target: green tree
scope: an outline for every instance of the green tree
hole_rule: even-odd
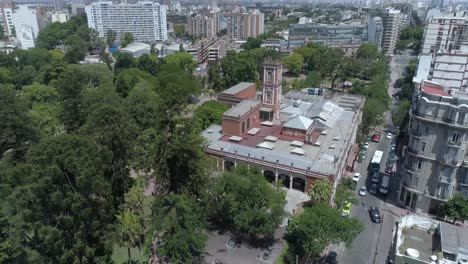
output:
[[[5,36],[5,33],[3,25],[0,25],[0,39],[3,40],[4,40]]]
[[[11,71],[7,68],[5,67],[1,67],[0,70],[0,84],[12,84],[14,80],[14,76]]]
[[[356,53],[356,57],[359,59],[370,60],[374,60],[379,56],[379,52],[377,47],[373,44],[367,43],[363,43],[359,48]]]
[[[241,238],[256,239],[262,239],[272,237],[275,230],[281,222],[284,215],[283,207],[285,203],[284,199],[280,192],[269,184],[265,178],[258,170],[252,169],[240,165],[230,172],[226,172],[220,177],[216,178],[214,184],[208,204],[208,217],[212,222],[223,225],[229,228],[233,233]]]
[[[322,77],[320,73],[315,71],[311,71],[307,76],[305,82],[307,87],[319,87],[322,81]]]
[[[114,70],[116,75],[117,74],[124,69],[127,69],[135,67],[135,60],[132,55],[128,53],[123,53],[119,52],[114,56],[116,57],[116,61],[114,65]]]
[[[342,217],[339,210],[331,208],[324,204],[318,204],[312,207],[306,207],[303,213],[293,217],[291,222],[289,223],[287,233],[285,238],[288,244],[288,254],[291,261],[296,256],[301,257],[307,255],[314,257],[318,257],[329,243],[337,244],[343,242],[348,248],[357,235],[364,230],[364,226],[358,219],[354,218]]]
[[[187,37],[187,33],[184,25],[174,25],[174,32],[177,38]]]
[[[230,109],[227,105],[220,103],[216,101],[207,101],[200,106],[195,109],[194,114],[194,118],[199,125],[202,130],[208,127],[213,124],[221,124],[221,121],[223,113]]]
[[[88,51],[89,47],[89,43],[84,40],[77,34],[73,34],[68,37],[65,41],[66,48],[65,59],[68,63],[77,63],[85,58],[86,52]]]
[[[185,50],[182,43],[179,45],[179,52],[185,52]]]
[[[108,47],[112,47],[115,42],[117,34],[116,32],[110,29],[109,29],[106,34],[106,43]]]
[[[296,75],[299,74],[303,67],[304,63],[304,59],[302,56],[302,55],[295,53],[292,54],[287,56],[283,58],[283,64],[289,71],[292,75]]]
[[[28,109],[24,100],[18,96],[12,87],[8,85],[0,85],[0,159],[5,153],[5,152],[11,149],[17,153],[21,153],[25,151],[30,143],[36,139],[36,134],[35,129],[31,126],[31,121],[27,113]]]
[[[263,42],[260,38],[248,37],[246,43],[245,43],[241,45],[241,48],[247,51],[250,50],[258,48],[260,48]]]
[[[221,62],[221,67],[222,77],[224,80],[225,89],[234,85],[238,84],[239,82],[246,81],[254,82],[258,80],[259,75],[257,66],[251,57],[244,57],[246,56],[232,51],[228,51],[225,58]]]
[[[108,240],[112,230],[113,215],[111,190],[110,185],[103,175],[102,164],[105,154],[101,152],[99,146],[89,138],[72,135],[62,135],[41,140],[28,151],[25,165],[18,168],[17,174],[23,174],[21,184],[16,188],[8,199],[11,207],[12,216],[22,220],[17,222],[23,230],[29,230],[22,234],[23,244],[25,248],[36,250],[42,260],[38,263],[99,263],[110,262],[111,245]]]
[[[157,76],[160,68],[161,62],[157,57],[153,55],[144,54],[138,58],[137,61],[137,66],[140,70],[145,71],[153,75],[153,76]]]
[[[132,263],[131,258],[131,250],[135,245],[140,238],[141,230],[141,226],[138,217],[133,213],[127,210],[120,213],[122,214],[117,215],[117,233],[119,240],[121,246],[126,246],[128,254],[128,264]]]
[[[185,195],[170,194],[161,198],[157,198],[153,204],[152,211],[152,219],[151,223],[152,229],[152,240],[151,251],[166,262],[175,263],[197,263],[202,256],[207,238],[204,232],[204,225],[200,213],[201,210],[194,201]]]
[[[393,109],[392,114],[392,115],[393,122],[395,125],[402,126],[406,123],[408,117],[411,104],[412,103],[408,100],[400,100],[398,104],[398,107]]]
[[[444,215],[450,219],[453,219],[453,224],[455,224],[457,220],[467,220],[468,218],[468,199],[463,196],[464,195],[459,194],[455,194],[448,202],[442,204],[440,208],[443,215]]]
[[[128,47],[126,46],[134,41],[134,39],[133,34],[129,32],[125,32],[127,33],[124,33],[123,39],[121,45],[122,48]]]
[[[319,203],[327,204],[330,200],[332,192],[332,186],[328,180],[317,180],[315,183],[310,186],[309,193],[311,200],[314,204],[321,204]]]
[[[197,62],[192,55],[184,52],[178,52],[170,55],[165,58],[168,65],[169,64],[174,64],[186,71],[192,73],[195,69],[197,66]]]
[[[160,107],[160,100],[155,91],[144,82],[142,82],[142,85],[138,85],[131,90],[127,98],[125,98],[124,103],[126,110],[133,119],[138,127],[139,131],[143,131],[150,128],[157,127],[160,114],[159,105]]]
[[[220,92],[226,88],[226,86],[222,77],[222,75],[221,68],[219,64],[217,64],[209,66],[208,71],[208,82],[210,83],[210,87],[216,92]]]
[[[336,189],[335,198],[335,203],[338,209],[342,209],[348,201],[352,204],[357,204],[357,200],[355,197],[354,190],[354,186],[352,180],[349,178],[343,178],[341,182],[338,185]],[[348,181],[351,180],[351,183]]]

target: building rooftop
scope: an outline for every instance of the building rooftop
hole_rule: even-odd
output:
[[[255,107],[256,107],[262,103],[261,101],[253,100],[244,100],[224,113],[223,116],[234,117],[238,117],[242,116],[246,114]]]
[[[222,92],[224,94],[228,94],[233,95],[238,93],[248,88],[253,85],[255,85],[255,83],[247,82],[242,82],[238,84],[234,86],[233,86]]]
[[[423,91],[426,93],[435,95],[446,96],[450,96],[450,94],[443,90],[428,86],[423,86]]]
[[[468,257],[468,229],[460,228],[454,225],[443,222],[440,222],[440,235],[442,251],[454,254],[461,251],[465,253]]]
[[[150,50],[151,46],[145,43],[135,42],[127,44],[129,45],[126,46],[128,47],[122,48],[119,50],[133,53],[142,50],[146,50],[144,49]]]
[[[313,120],[308,118],[304,116],[299,115],[292,118],[283,124],[284,127],[290,128],[303,130],[307,130],[309,129],[313,122]]]
[[[413,77],[413,82],[418,84],[422,81],[428,78],[430,71],[431,67],[432,57],[431,55],[422,55],[419,57],[419,61],[416,76]]]

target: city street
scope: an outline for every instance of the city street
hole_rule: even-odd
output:
[[[395,204],[399,182],[399,178],[394,175],[390,177],[390,184],[389,193],[387,197],[382,196],[378,191],[377,197],[368,193],[365,197],[358,196],[359,204],[352,207],[351,217],[355,217],[361,220],[365,224],[365,229],[354,241],[350,248],[344,249],[342,246],[333,248],[337,251],[339,257],[339,263],[357,263],[364,264],[385,263],[391,245],[392,235],[392,231],[394,224],[398,217],[389,210],[387,202]],[[356,172],[362,173],[361,179],[358,185],[358,190],[361,186],[366,185],[368,190],[370,186],[370,176],[368,180],[368,176],[367,168],[376,150],[382,150],[384,154],[381,162],[380,179],[384,173],[385,166],[392,139],[387,139],[382,132],[380,143],[370,143],[365,160],[357,166]],[[394,87],[395,81],[403,76],[403,73],[412,56],[406,54],[402,55],[397,55],[393,58],[390,66],[391,72],[391,79],[388,91],[390,96],[397,91]],[[370,219],[368,209],[374,205],[380,209],[383,221],[379,224],[373,223]],[[387,111],[386,116],[385,129],[393,129],[391,115],[391,111]]]

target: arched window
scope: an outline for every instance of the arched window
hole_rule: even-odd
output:
[[[273,72],[271,71],[267,71],[267,76],[266,81],[268,82],[272,82],[273,80]]]

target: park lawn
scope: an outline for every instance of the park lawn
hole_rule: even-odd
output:
[[[118,243],[114,243],[112,257],[112,261],[117,264],[128,263],[128,254],[127,247],[121,247]],[[131,256],[132,260],[137,261],[140,263],[146,263],[148,256],[145,255],[145,248],[142,247],[140,254],[138,247],[133,247],[135,248],[131,248]],[[153,200],[154,202],[155,197],[151,196],[145,196],[144,203],[144,211],[147,220],[151,214],[151,207]],[[149,223],[147,223],[146,227],[149,228]]]

